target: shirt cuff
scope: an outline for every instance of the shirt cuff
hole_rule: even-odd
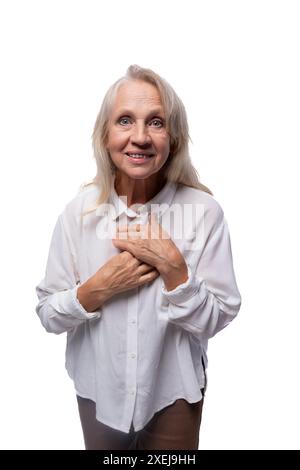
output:
[[[93,312],[87,312],[84,308],[79,301],[77,297],[77,290],[81,284],[77,284],[72,290],[71,288],[71,292],[73,303],[77,313],[82,316],[87,319],[91,319],[98,318],[101,316],[101,309]]]
[[[187,301],[194,296],[198,292],[199,288],[199,280],[198,283],[194,274],[191,270],[189,263],[186,263],[188,271],[188,279],[183,283],[179,285],[174,289],[169,291],[167,291],[163,285],[162,290],[162,294],[172,303],[177,305]]]
[[[87,312],[81,304],[77,298],[77,290],[80,285],[80,283],[73,288],[58,292],[54,295],[50,303],[50,304],[54,309],[55,312],[62,314],[69,315],[80,320],[83,320],[100,318],[102,312],[101,309],[93,312]]]

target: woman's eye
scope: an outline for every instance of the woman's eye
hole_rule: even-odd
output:
[[[153,126],[155,127],[162,127],[163,125],[162,121],[157,119],[156,119],[151,122],[156,124]]]
[[[127,125],[129,122],[129,118],[125,117],[121,117],[123,118],[120,118],[118,122],[123,125]]]
[[[154,119],[149,123],[152,125],[158,128],[163,127],[163,122],[159,119]],[[120,119],[119,117],[118,123],[119,123],[124,126],[130,124],[130,118],[128,117],[121,117]]]

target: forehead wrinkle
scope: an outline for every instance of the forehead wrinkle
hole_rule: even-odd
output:
[[[163,118],[165,114],[158,90],[150,84],[146,85],[146,87],[144,82],[142,90],[138,83],[130,82],[128,83],[122,84],[117,93],[111,110],[112,115],[127,113],[131,114],[142,115],[147,114],[147,116],[158,114],[161,114]]]
[[[140,97],[135,98],[130,100],[125,99],[117,100],[116,101],[113,107],[113,112],[116,113],[129,113],[127,112],[133,113],[137,112],[138,113],[145,108],[147,115],[154,114],[160,114],[164,115],[164,110],[159,98],[158,100],[150,98]]]
[[[116,104],[125,101],[153,102],[157,105],[161,105],[160,97],[158,91],[154,86],[151,85],[147,86],[146,84],[146,89],[140,89],[139,85],[128,84],[128,83],[122,85],[119,89],[116,96],[115,102]],[[145,86],[145,84],[142,85]]]
[[[138,103],[139,106],[145,104],[152,105],[156,107],[161,107],[161,102],[159,98],[160,97],[155,98],[141,95],[140,96],[134,95],[136,96],[127,97],[122,98],[118,97],[115,102],[115,107],[119,107],[126,108],[130,107],[133,104]]]

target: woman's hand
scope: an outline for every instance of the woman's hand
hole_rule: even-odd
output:
[[[120,292],[126,291],[143,285],[152,281],[160,275],[154,267],[136,259],[130,252],[125,251],[114,256],[108,261],[91,277],[77,289],[77,297],[82,306],[89,312],[96,310],[107,300],[114,295]]]
[[[177,247],[171,239],[169,235],[157,221],[155,215],[151,213],[150,222],[145,225],[133,225],[119,226],[116,233],[116,237],[112,240],[115,247],[130,252],[136,258],[152,266],[157,269],[161,275],[166,286],[167,290],[171,290],[187,280],[187,267],[184,259]]]

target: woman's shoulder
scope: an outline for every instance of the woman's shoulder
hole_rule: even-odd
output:
[[[97,199],[99,195],[99,187],[94,183],[82,183],[73,198],[68,201],[65,206],[63,212],[64,217],[69,218],[79,218],[84,212],[86,210],[91,206],[96,203]]]
[[[224,217],[224,212],[222,207],[218,200],[212,195],[201,189],[188,186],[182,184],[178,184],[175,198],[174,202],[178,202],[182,204],[197,204],[206,216],[209,216],[215,220],[215,222],[221,222]]]

